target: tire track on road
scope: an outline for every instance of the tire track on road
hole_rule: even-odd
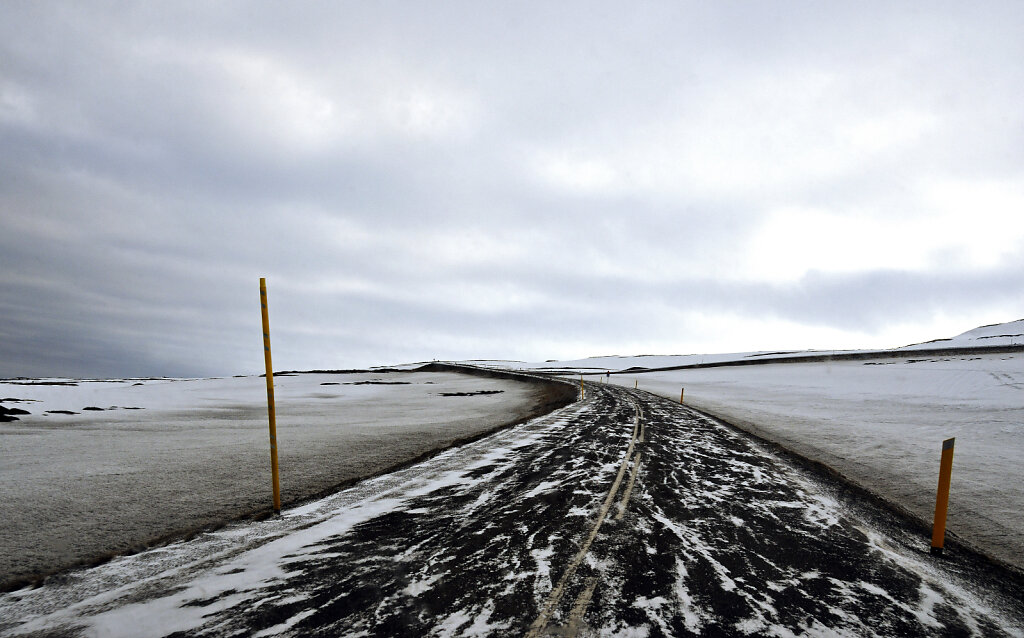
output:
[[[618,472],[603,503],[588,537],[571,561],[557,584],[543,605],[541,613],[531,626],[526,634],[527,638],[535,638],[546,631],[552,613],[564,594],[567,585],[571,580],[596,539],[614,500],[631,459],[634,448],[642,431],[641,418],[642,411],[638,402],[632,400],[635,410],[635,414],[633,432]],[[575,618],[577,622],[585,612],[594,588],[598,581],[593,578],[589,582],[584,594],[577,600],[569,619]],[[626,492],[620,504],[620,512],[617,518],[620,520],[630,493]],[[630,478],[629,491],[631,491],[636,474],[636,464]]]

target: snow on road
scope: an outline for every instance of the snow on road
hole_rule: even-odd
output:
[[[676,401],[685,386],[687,403],[834,469],[850,479],[929,524],[933,513],[942,440],[956,437],[948,530],[993,557],[1024,571],[1024,349],[1024,320],[975,328],[955,337],[884,351],[792,351],[704,355],[608,357],[538,363],[489,361],[488,366],[596,376],[611,372],[606,381],[630,388],[635,385]],[[855,354],[859,359],[813,360],[832,355]],[[733,364],[768,361],[785,356],[790,363]],[[977,350],[986,347],[1003,348],[999,353]],[[726,367],[691,367],[726,363]]]
[[[377,636],[636,635],[923,635],[1024,636],[1021,582],[964,554],[937,561],[927,553],[927,540],[903,530],[902,521],[866,505],[779,458],[744,435],[677,404],[641,392],[591,384],[587,400],[285,513],[282,518],[243,524],[64,576],[41,587],[0,596],[0,631],[6,635],[131,635]]]

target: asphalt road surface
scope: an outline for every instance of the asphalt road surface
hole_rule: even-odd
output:
[[[671,401],[633,390],[589,383],[586,400],[387,476],[373,479],[268,521],[243,524],[53,579],[41,587],[0,596],[0,632],[6,635],[199,636],[552,636],[939,635],[1024,636],[1024,590],[1018,577],[955,550],[940,560],[928,554],[928,540],[901,520],[778,456],[745,435]]]

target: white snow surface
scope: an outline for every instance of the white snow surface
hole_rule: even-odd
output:
[[[905,357],[891,357],[891,351],[881,351],[878,359],[802,362],[657,371],[625,371],[631,368],[655,368],[748,358],[750,354],[597,357],[585,360],[534,363],[490,361],[487,366],[556,371],[571,375],[619,372],[602,378],[620,385],[650,391],[676,401],[685,387],[685,402],[815,461],[821,461],[854,482],[929,523],[933,520],[942,440],[956,437],[947,530],[998,560],[1024,570],[1024,352],[961,354],[956,349],[985,345],[1017,346],[1024,343],[1024,320],[973,329],[951,339],[908,347]],[[913,349],[950,347],[948,354],[913,357]],[[767,356],[794,356],[780,353]]]
[[[80,562],[132,550],[156,538],[223,521],[268,507],[272,503],[265,378],[89,380],[57,379],[0,381],[0,404],[29,411],[14,422],[0,424],[3,453],[0,469],[3,532],[0,536],[0,580],[29,577]],[[274,377],[282,499],[286,502],[307,497],[343,482],[372,474],[508,422],[534,406],[539,385],[452,373],[403,372],[370,374],[306,374]],[[493,393],[450,397],[441,393],[470,393],[483,390]]]

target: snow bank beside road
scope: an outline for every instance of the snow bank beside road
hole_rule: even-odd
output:
[[[21,380],[0,382],[0,403],[30,412],[0,426],[4,462],[0,467],[0,498],[3,502],[4,534],[0,536],[0,555],[5,556],[0,582],[5,585],[77,563],[131,550],[149,541],[269,508],[271,496],[265,381],[257,377],[223,379],[162,379],[111,381]],[[309,497],[339,484],[382,471],[457,441],[549,410],[552,399],[549,386],[451,373],[377,373],[361,374],[305,374],[275,377],[282,496],[285,503]]]

